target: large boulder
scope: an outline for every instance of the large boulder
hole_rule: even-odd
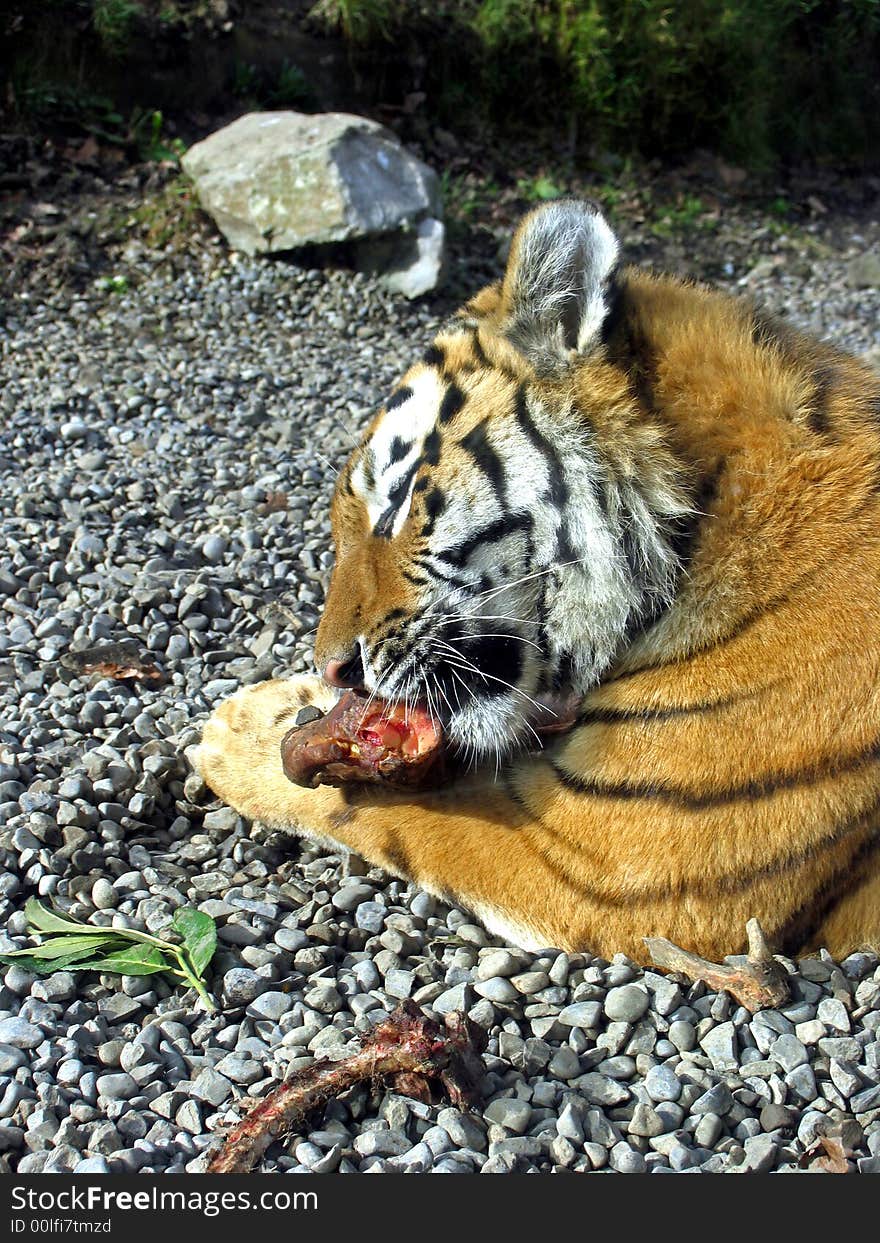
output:
[[[366,118],[344,113],[308,114],[286,111],[247,114],[190,148],[181,161],[185,172],[192,178],[202,207],[211,215],[231,246],[248,254],[284,252],[323,244],[351,243],[355,264],[364,270],[381,272],[391,287],[412,298],[436,286],[442,266],[444,234],[439,183],[435,172],[407,151],[392,132]]]

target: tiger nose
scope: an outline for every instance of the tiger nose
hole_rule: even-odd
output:
[[[360,690],[364,689],[364,669],[359,649],[346,660],[342,661],[333,659],[329,660],[325,666],[323,673],[324,680],[330,685],[341,689],[353,689]]]

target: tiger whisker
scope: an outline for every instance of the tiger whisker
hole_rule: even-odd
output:
[[[455,654],[454,655],[461,663],[457,666],[466,671],[470,671],[480,677],[497,683],[518,694],[540,711],[546,712],[555,717],[557,714],[548,706],[539,703],[513,684],[496,676],[488,674],[469,661],[465,655],[455,648],[441,640],[437,640]],[[446,658],[447,663],[452,663],[451,659]]]
[[[542,651],[540,645],[533,641],[519,635],[506,633],[486,633],[480,632],[478,636],[463,634],[449,636],[450,641],[453,642],[457,639],[462,640],[471,639],[475,637],[484,638],[510,638],[531,646],[537,650]]]

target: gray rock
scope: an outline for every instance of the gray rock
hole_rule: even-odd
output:
[[[665,1123],[658,1113],[649,1105],[640,1103],[635,1106],[632,1117],[627,1128],[630,1135],[646,1138],[653,1138],[663,1133],[666,1129]]]
[[[736,1028],[732,1022],[725,1022],[713,1028],[698,1042],[717,1070],[730,1070],[738,1068]]]
[[[386,907],[378,902],[371,900],[360,902],[355,913],[356,926],[371,933],[380,933],[388,912]]]
[[[782,1129],[790,1129],[796,1125],[798,1117],[797,1111],[783,1104],[770,1103],[762,1107],[759,1117],[760,1123],[764,1131],[770,1132]]]
[[[103,910],[115,908],[118,898],[117,894],[111,883],[104,878],[99,878],[93,886],[91,894],[93,903],[99,910]]]
[[[854,289],[880,288],[880,252],[869,250],[849,261],[846,270],[847,283]]]
[[[569,1100],[560,1112],[556,1124],[558,1134],[577,1144],[582,1144],[584,1139],[584,1131],[580,1115]]]
[[[0,1043],[19,1049],[34,1049],[45,1039],[44,1034],[40,1028],[24,1019],[19,1017],[10,1017],[0,1021]]]
[[[594,1030],[598,1028],[602,1019],[603,1009],[602,1004],[597,1001],[588,1001],[568,1005],[561,1010],[558,1017],[560,1023],[568,1027],[576,1027],[588,1030]]]
[[[880,1108],[880,1085],[876,1085],[868,1088],[863,1091],[858,1093],[851,1098],[850,1105],[854,1113],[859,1114],[868,1111]]]
[[[723,1131],[723,1124],[721,1119],[717,1114],[709,1112],[701,1115],[694,1130],[694,1139],[699,1146],[707,1148],[714,1148]]]
[[[785,1075],[785,1082],[795,1096],[805,1103],[816,1099],[816,1081],[814,1071],[810,1065],[800,1065]]]
[[[513,984],[507,979],[497,977],[474,983],[474,991],[494,1004],[510,1004],[521,1000],[521,995]]]
[[[525,1101],[509,1098],[500,1098],[489,1103],[483,1111],[487,1121],[495,1123],[519,1135],[524,1134],[528,1127],[532,1116],[531,1106]]]
[[[696,1045],[696,1033],[692,1023],[681,1020],[676,1020],[670,1024],[668,1035],[670,1041],[679,1051],[692,1051]]]
[[[851,1023],[849,1014],[843,1003],[836,998],[825,997],[818,1004],[816,1015],[818,1019],[836,1031],[847,1035],[851,1030]]]
[[[247,1006],[258,998],[268,987],[268,981],[254,971],[244,968],[234,968],[224,973],[222,987],[223,996],[230,1006]]]
[[[767,1173],[777,1165],[778,1147],[775,1141],[769,1135],[763,1134],[747,1138],[744,1140],[745,1159],[741,1165],[732,1168],[737,1172],[750,1173]]]
[[[77,1162],[73,1169],[74,1174],[110,1174],[110,1166],[104,1156],[97,1155],[83,1158]]]
[[[414,989],[416,978],[414,972],[393,968],[386,973],[384,984],[385,990],[389,996],[400,999],[410,998]]]
[[[384,273],[391,288],[413,298],[436,286],[443,260],[442,208],[437,177],[431,169],[406,151],[392,132],[365,118],[343,113],[309,115],[292,112],[249,113],[190,148],[181,162],[193,181],[202,207],[211,215],[232,246],[248,254],[281,252],[314,245],[355,241],[362,245],[358,264],[364,271]]]
[[[176,1125],[183,1130],[191,1134],[196,1135],[203,1133],[204,1127],[200,1105],[196,1100],[188,1099],[178,1109],[175,1116]]]
[[[509,977],[515,974],[520,970],[521,962],[514,954],[505,949],[493,949],[481,954],[476,970],[476,980],[481,981],[487,981],[495,977]]]
[[[619,987],[611,989],[606,996],[604,1007],[604,1011],[609,1020],[634,1024],[645,1014],[651,1001],[646,989],[636,984],[625,984]]]
[[[119,1073],[102,1075],[97,1078],[97,1089],[100,1096],[110,1100],[127,1100],[136,1095],[138,1091],[138,1086],[136,1081],[129,1073]]]
[[[467,1011],[470,1005],[471,991],[468,983],[459,983],[440,994],[432,1003],[433,1009],[441,1014],[451,1013],[458,1010]]]
[[[645,1173],[647,1169],[644,1156],[624,1142],[620,1142],[611,1149],[609,1161],[612,1168],[620,1173],[633,1174]]]
[[[630,1099],[631,1095],[630,1089],[623,1084],[598,1073],[588,1073],[581,1076],[578,1082],[578,1086],[586,1100],[594,1104],[609,1108],[621,1105]]]
[[[770,1047],[768,1057],[780,1064],[784,1071],[789,1071],[808,1062],[807,1050],[796,1036],[789,1034],[785,1034],[778,1037]]]
[[[729,1089],[724,1083],[718,1083],[696,1098],[691,1105],[690,1112],[695,1115],[699,1115],[711,1113],[723,1116],[729,1112],[733,1105],[733,1098]]]
[[[563,1045],[553,1054],[547,1067],[549,1074],[557,1078],[565,1080],[577,1077],[580,1073],[581,1068],[578,1056],[569,1046]]]
[[[485,1129],[475,1117],[456,1109],[446,1108],[439,1111],[437,1117],[437,1124],[447,1132],[452,1142],[460,1147],[480,1151],[485,1150],[486,1140]]]
[[[356,1137],[353,1145],[356,1151],[363,1157],[376,1155],[383,1156],[396,1156],[402,1154],[412,1147],[412,1143],[404,1134],[396,1129],[365,1131]]]
[[[360,904],[372,901],[376,890],[371,886],[357,881],[343,886],[331,897],[331,902],[335,909],[348,913],[356,910]]]
[[[239,1056],[233,1053],[221,1059],[213,1069],[217,1072],[234,1083],[244,1086],[248,1086],[265,1078],[265,1072],[260,1062],[252,1058]],[[151,1106],[155,1110],[156,1106],[154,1101]]]
[[[345,1008],[344,1000],[331,981],[321,980],[304,995],[304,1003],[321,1014],[332,1015]],[[278,1019],[291,1008],[293,998],[283,993],[272,992],[261,995],[249,1008],[249,1013],[258,1013],[265,1017]]]
[[[194,1097],[216,1107],[232,1096],[233,1085],[224,1075],[211,1068],[205,1068],[197,1076],[192,1083],[190,1091]]]
[[[676,1074],[669,1068],[663,1065],[650,1068],[645,1077],[645,1089],[652,1100],[656,1102],[673,1102],[678,1100],[682,1090],[682,1083]]]
[[[114,1125],[108,1120],[97,1124],[91,1131],[88,1143],[88,1149],[90,1153],[102,1156],[112,1155],[123,1147],[123,1141]]]

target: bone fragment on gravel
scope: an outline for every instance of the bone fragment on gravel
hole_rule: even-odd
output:
[[[746,926],[749,947],[747,959],[740,965],[716,964],[687,951],[664,938],[643,938],[654,963],[665,970],[681,972],[693,980],[705,982],[710,988],[727,991],[753,1014],[763,1008],[774,1008],[785,1004],[791,996],[785,969],[773,957],[758,919],[750,919]]]
[[[206,1173],[245,1173],[252,1169],[273,1141],[291,1133],[310,1112],[364,1079],[373,1083],[388,1079],[398,1092],[424,1100],[429,1096],[429,1080],[437,1079],[454,1105],[464,1107],[474,1099],[476,1086],[484,1071],[481,1055],[486,1046],[486,1032],[459,1011],[444,1016],[445,1028],[427,1016],[412,1001],[404,1001],[391,1016],[366,1035],[360,1051],[340,1061],[322,1061],[295,1073],[256,1105],[226,1136],[206,1167]]]

